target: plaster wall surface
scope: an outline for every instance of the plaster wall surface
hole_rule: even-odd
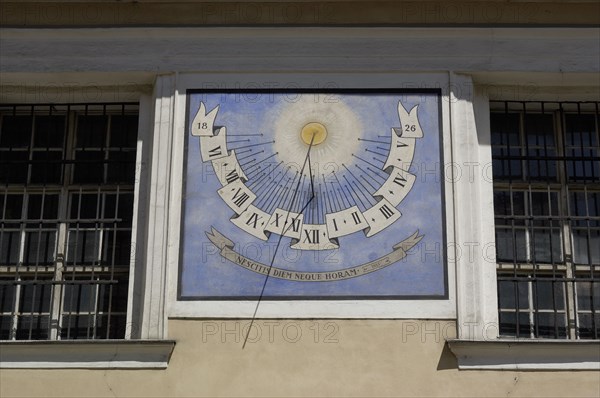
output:
[[[246,347],[241,349],[247,320],[173,320],[169,321],[169,334],[177,343],[168,368],[164,370],[30,370],[0,369],[0,397],[58,397],[114,396],[119,397],[135,396],[158,397],[181,396],[443,396],[485,397],[508,396],[545,396],[591,397],[600,395],[600,372],[588,371],[458,371],[454,357],[445,345],[445,339],[456,335],[456,323],[451,321],[391,320],[257,320]]]

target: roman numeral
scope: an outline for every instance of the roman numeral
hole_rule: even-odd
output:
[[[275,224],[276,227],[279,227],[279,220],[281,216],[279,213],[275,213],[274,216],[275,214],[275,220],[271,223],[272,224],[270,225]]]
[[[226,174],[225,178],[228,184],[238,179],[239,177],[239,176],[236,169],[233,170]]]
[[[299,231],[300,225],[300,220],[298,216],[297,218],[292,220],[292,222],[291,227],[293,231],[297,233]]]
[[[356,225],[360,224],[360,218],[358,214],[358,212],[353,212],[352,215],[354,221]]]
[[[257,228],[257,225],[258,221],[263,217],[259,217],[257,213],[253,213],[250,217],[246,223],[248,225],[252,225],[253,228]]]
[[[409,145],[407,144],[406,144],[398,140],[397,143],[397,147],[406,147]]]
[[[309,242],[307,243],[311,244],[315,243],[318,244],[319,242],[319,230],[315,229],[311,229],[313,230],[305,230],[305,238],[303,243]]]
[[[379,208],[380,211],[386,219],[389,219],[393,214],[392,210],[385,204]]]
[[[210,150],[208,150],[209,158],[216,157],[216,156],[220,156],[222,153],[221,145],[216,147]]]
[[[401,186],[402,187],[404,187],[407,180],[402,177],[403,176],[398,175],[394,178],[393,182]]]
[[[241,207],[248,198],[249,200],[249,196],[247,193],[243,192],[241,188],[238,188],[237,192],[233,195],[233,201],[236,206]]]

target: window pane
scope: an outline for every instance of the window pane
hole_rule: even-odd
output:
[[[13,265],[17,264],[19,260],[20,238],[20,231],[12,231],[4,229],[0,234],[0,264],[5,265]]]
[[[56,231],[46,231],[38,230],[36,231],[26,232],[25,237],[25,247],[23,264],[28,265],[48,265],[53,263],[54,261],[56,245]]]
[[[496,241],[497,259],[498,261],[517,262],[527,262],[527,255],[525,231],[521,229],[496,229]]]
[[[108,339],[121,339],[125,337],[126,315],[114,315],[110,316],[110,318],[106,315],[99,315],[97,321],[96,338],[102,339],[107,338],[107,331],[108,333]]]
[[[28,171],[29,153],[26,151],[0,151],[0,183],[5,184],[25,184],[27,181]]]
[[[532,252],[535,256],[531,259],[536,263],[562,263],[562,243],[560,230],[557,228],[551,230],[545,228],[543,229],[537,228],[532,230],[532,238],[533,248]]]
[[[600,337],[600,315],[596,314],[595,316],[590,313],[579,313],[578,316],[578,326],[579,338],[584,339],[596,339]]]
[[[16,336],[16,340],[34,340],[47,339],[49,336],[49,316],[45,315],[36,315],[32,316],[28,315],[18,317]]]
[[[546,281],[542,279],[536,282],[534,291],[535,297],[535,308],[539,309],[558,310],[565,310],[564,295],[565,282],[561,281],[552,281],[550,280]]]
[[[102,264],[105,264],[117,267],[129,267],[131,250],[131,235],[130,231],[119,231],[107,230],[104,235],[104,247],[102,253]]]
[[[85,184],[93,183],[98,184],[104,182],[104,157],[105,155],[103,151],[97,151],[90,150],[86,151],[76,151],[75,158],[73,182]]]
[[[492,112],[490,115],[490,122],[492,138],[492,145],[499,146],[520,146],[519,132],[520,128],[519,126],[520,120],[518,113],[504,113]]]
[[[499,316],[500,328],[499,326],[501,336],[530,337],[530,328],[529,315],[526,313],[518,313],[518,325],[517,322],[517,313],[513,312],[500,312]]]
[[[106,140],[108,116],[102,115],[80,115],[77,120],[76,147],[89,149],[92,148],[105,148],[106,144]]]
[[[30,144],[33,117],[29,116],[15,115],[17,116],[7,115],[2,116],[2,128],[0,131],[0,148],[22,148],[20,149],[28,148]]]
[[[62,182],[63,168],[63,164],[61,163],[62,157],[62,152],[54,151],[34,151],[32,155],[33,163],[31,169],[31,175],[30,182],[38,184],[59,184]]]
[[[5,313],[12,313],[14,310],[14,301],[16,289],[16,285],[10,282],[14,279],[10,278],[2,278],[0,281],[0,312]],[[10,283],[12,284],[5,284]]]
[[[95,325],[95,315],[65,315],[62,317],[61,338],[66,339],[89,339],[93,337]]]
[[[98,219],[101,215],[101,211],[99,198],[101,198],[101,194],[94,193],[92,194],[71,194],[70,217],[73,220]]]
[[[573,259],[576,264],[600,264],[600,230],[596,229],[573,229],[572,235],[573,245]]]
[[[68,240],[67,244],[68,248],[67,255],[67,263],[71,265],[72,264],[86,265],[97,264],[100,244],[100,240],[101,232],[97,230],[81,230],[70,230],[68,233]]]
[[[132,151],[123,152],[119,151],[111,151],[109,154],[109,162],[107,168],[107,182],[112,183],[121,183],[134,181],[135,173],[135,163],[136,153]]]
[[[114,219],[118,219],[119,226],[130,226],[132,221],[134,195],[131,193],[121,193],[117,194],[106,194],[105,196],[104,219],[109,220]],[[115,208],[117,205],[118,200],[118,210],[115,215]]]
[[[0,205],[1,203],[4,210],[3,218],[6,220],[18,220],[21,218],[23,201],[23,195],[19,194],[13,195],[9,194],[0,196]]]
[[[538,313],[536,317],[538,322],[537,327],[537,337],[548,338],[566,338],[567,334],[566,327],[566,314],[562,313]]]
[[[596,311],[600,311],[600,279],[599,281],[591,282],[578,281],[575,285],[576,285],[577,302],[577,306],[578,310],[582,310],[589,311],[593,309]]]
[[[99,299],[100,311],[108,313],[110,309],[110,313],[125,313],[127,306],[127,298],[129,286],[128,283],[128,279],[120,277],[116,279],[116,283],[104,284],[99,285]]]
[[[596,130],[595,119],[595,115],[591,114],[566,114],[564,119],[565,127],[565,154],[571,158],[567,162],[567,172],[569,179],[574,181],[597,180],[600,176],[600,163],[596,158],[600,155]]]
[[[498,285],[498,289],[499,307],[503,309],[517,309],[517,299],[518,301],[518,309],[525,309],[529,308],[528,289],[528,282],[523,282],[499,280]],[[516,291],[518,286],[518,292]]]
[[[137,140],[138,120],[138,115],[112,115],[111,120],[110,147],[117,148],[135,148]]]
[[[65,116],[56,116],[37,116],[35,120],[34,147],[37,148],[63,148],[65,133]]]
[[[552,114],[527,114],[524,119],[524,131],[527,147],[527,154],[530,159],[527,163],[528,167],[528,177],[531,179],[550,179],[552,180],[556,178],[556,160],[552,157],[556,156],[554,140],[554,133],[553,118]]]
[[[521,156],[520,129],[520,115],[517,113],[491,113],[490,118],[493,160],[493,172],[494,178],[503,179],[517,179],[522,177],[522,165],[519,157]]]
[[[0,316],[0,340],[8,340],[10,337],[10,331],[12,327],[12,316]]]
[[[58,218],[59,194],[49,194],[41,195],[31,194],[28,196],[27,217],[30,220],[37,220],[41,219],[50,220],[54,220]]]
[[[96,303],[97,285],[90,281],[90,284],[83,284],[79,283],[75,284],[66,282],[64,290],[63,312],[96,312],[97,303]],[[77,280],[80,281],[85,280],[83,277],[78,277]]]
[[[52,283],[27,283],[22,285],[21,286],[21,290],[19,308],[19,313],[42,313],[49,312]]]

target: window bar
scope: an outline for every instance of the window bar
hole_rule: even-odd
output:
[[[20,308],[21,295],[22,285],[19,283],[21,279],[18,275],[15,279],[15,296],[12,315],[11,320],[11,328],[9,336],[9,340],[16,340],[16,333],[18,325],[18,318],[20,314],[19,308]]]
[[[75,222],[76,226],[75,231],[75,243],[72,247],[73,257],[72,263],[71,282],[74,282],[76,278],[76,270],[78,263],[78,254],[80,230],[81,209],[82,195],[83,193],[82,188],[80,185],[78,194],[77,211],[77,216]],[[69,309],[67,331],[67,339],[70,339],[71,327],[73,315],[73,298],[75,294],[74,289],[74,283],[71,283],[70,295],[69,300]],[[73,233],[72,229],[69,234]]]
[[[595,112],[594,125],[595,129],[594,133],[596,140],[596,144],[597,148],[596,151],[595,156],[600,156],[600,115],[599,104],[600,103],[596,102],[594,103],[595,107]],[[595,169],[592,164],[592,169],[594,173],[594,177],[596,177],[595,173]],[[594,150],[592,148],[591,152],[593,156],[594,154]],[[593,142],[589,145],[593,148]],[[590,134],[590,138],[591,140],[591,136]],[[600,168],[599,171],[600,173]]]
[[[511,209],[512,217],[511,217],[514,253],[513,258],[513,282],[514,286],[516,309],[515,307],[516,325],[516,334],[518,338],[520,335],[520,296],[519,292],[520,284],[519,279],[517,279],[517,248],[516,244],[517,240],[516,234],[514,212],[514,208]],[[511,195],[511,208],[513,206],[512,186],[510,187]]]
[[[45,187],[43,192],[40,212],[40,218],[38,221],[38,232],[37,230],[38,238],[35,263],[34,268],[34,273],[33,280],[38,282],[39,259],[41,242],[41,238],[42,222],[44,205],[45,195]],[[35,303],[36,296],[37,290],[37,284],[33,284],[32,301],[32,310],[30,324],[29,335],[30,340],[32,336],[33,324],[33,311]],[[41,319],[42,315],[38,313],[38,319]],[[43,309],[39,307],[40,311]],[[28,213],[28,219],[30,216]]]
[[[26,166],[27,168],[25,185],[27,186],[31,179],[32,168],[33,154],[33,144],[35,129],[35,122],[36,120],[34,110],[34,105],[32,105],[30,113],[31,117],[31,127],[29,133],[29,145],[27,149],[28,155],[28,161]]]
[[[508,134],[509,129],[508,122],[508,117],[509,113],[508,106],[508,102],[505,102],[504,125],[504,130],[502,134],[501,135],[502,139],[506,138],[506,146],[507,146],[506,150],[507,155],[509,155],[508,167],[509,171],[509,184],[513,185],[512,184],[512,180],[513,176],[512,171],[512,161],[510,158],[511,151],[510,144],[510,140]],[[503,163],[502,161],[502,164],[504,167]]]
[[[94,286],[94,280],[97,279],[95,273],[96,267],[102,268],[101,255],[102,257],[103,231],[104,223],[101,221],[104,214],[104,209],[105,205],[104,200],[105,196],[101,192],[100,187],[98,187],[96,193],[96,208],[94,228],[94,245],[92,253],[94,254],[91,263],[90,284],[91,292],[89,300],[89,308],[90,313],[88,317],[87,334],[87,338],[90,338],[90,322],[92,329],[92,335],[95,339],[97,322],[97,306],[93,306],[94,302],[93,300],[96,294],[94,292],[98,285]]]
[[[110,265],[110,279],[115,281],[114,275],[116,247],[117,227],[117,221],[119,218],[119,209],[120,189],[120,185],[117,185],[117,189],[115,201],[115,209],[113,225],[113,235],[112,239],[113,241]],[[108,338],[110,331],[110,323],[112,314],[112,303],[113,283],[107,286],[108,293],[109,295],[107,313],[107,328],[106,337]]]
[[[567,135],[566,118],[563,103],[559,102],[558,133],[561,138],[563,159],[560,163],[562,172],[561,179],[561,192],[563,192],[564,203],[561,208],[568,216],[563,228],[563,243],[565,247],[565,261],[566,269],[565,273],[566,301],[566,307],[568,336],[571,340],[579,337],[579,332],[578,319],[576,305],[576,289],[573,270],[574,259],[572,233],[574,224],[576,224],[571,213],[570,200],[570,193],[568,164],[571,163],[574,173],[576,169],[575,159],[569,159],[571,155],[567,149]],[[572,134],[571,139],[571,146],[575,145],[572,141],[574,139]],[[574,204],[577,206],[577,199]]]
[[[24,217],[26,213],[28,198],[27,187],[25,189],[21,206],[21,216],[19,222],[19,255],[16,267],[16,272],[19,282],[23,280],[21,274],[21,269],[24,265],[23,258],[24,260],[25,240],[25,221]],[[17,309],[18,316],[16,317],[14,326],[15,330],[15,335],[18,328],[18,317],[22,320],[25,309],[21,310],[20,305]],[[22,286],[21,285],[18,294],[21,295]]]

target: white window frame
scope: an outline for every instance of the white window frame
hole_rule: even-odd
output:
[[[169,202],[170,213],[168,253],[169,283],[169,301],[168,316],[172,318],[252,318],[257,302],[236,300],[222,301],[179,301],[176,296],[180,257],[180,226],[182,202],[182,178],[184,174],[183,153],[186,130],[185,111],[187,102],[186,90],[214,87],[225,88],[245,87],[250,88],[289,87],[320,88],[401,88],[416,87],[441,89],[442,124],[440,128],[444,144],[450,142],[449,114],[450,108],[447,92],[449,84],[448,74],[433,73],[429,74],[314,74],[248,74],[214,74],[178,74],[174,83],[175,99],[173,119],[174,123],[172,150],[173,158],[170,191],[172,195]],[[278,300],[261,301],[257,317],[264,318],[408,318],[451,319],[456,317],[455,264],[449,258],[447,263],[448,285],[448,299],[428,300]],[[451,242],[454,235],[451,181],[440,176],[445,191],[446,235]],[[448,145],[444,145],[444,162],[448,162],[452,155]]]

